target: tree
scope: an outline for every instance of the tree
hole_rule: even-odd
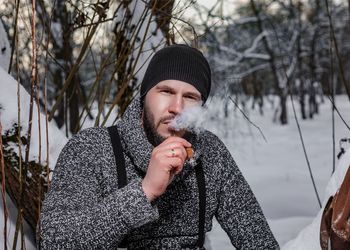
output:
[[[202,30],[200,44],[209,56],[213,70],[213,79],[219,84],[237,85],[245,83],[248,76],[261,80],[263,87],[256,88],[264,91],[264,95],[273,94],[279,97],[279,106],[276,111],[281,124],[287,124],[287,115],[286,100],[289,95],[298,95],[302,119],[311,118],[318,112],[318,96],[331,93],[332,86],[338,86],[338,93],[343,92],[348,83],[346,72],[342,70],[349,60],[347,58],[348,50],[349,32],[344,32],[344,29],[349,29],[349,22],[345,21],[348,15],[348,11],[342,3],[338,4],[328,1],[332,12],[330,16],[336,17],[331,23],[327,15],[326,2],[316,0],[302,1],[297,0],[283,1],[255,1],[251,0],[226,16],[220,16],[215,8],[208,10],[197,6],[197,10],[202,18],[196,30]],[[235,95],[235,91],[242,95],[243,88],[233,87],[228,87]],[[336,50],[337,43],[341,49]],[[215,24],[209,28],[210,22]],[[254,96],[253,92],[246,94]],[[257,86],[260,82],[256,82]]]
[[[2,141],[4,161],[2,177],[6,178],[6,189],[19,210],[18,220],[14,245],[16,245],[19,233],[23,230],[22,224],[24,217],[35,231],[42,200],[50,183],[49,154],[36,156],[29,156],[30,145],[36,140],[32,135],[39,136],[39,148],[45,148],[49,151],[48,145],[41,145],[43,137],[49,137],[48,129],[45,130],[45,120],[55,120],[57,125],[69,136],[80,130],[88,118],[92,119],[97,127],[113,123],[118,115],[122,114],[128,103],[136,94],[144,68],[153,52],[166,43],[171,43],[173,38],[170,26],[174,1],[155,0],[148,2],[134,0],[126,1],[95,1],[86,3],[81,1],[58,1],[50,2],[38,0],[30,3],[20,3],[6,2],[0,9],[9,9],[4,18],[10,30],[14,47],[12,73],[31,93],[31,109],[19,112],[18,117],[26,117],[25,121],[19,120],[2,131]],[[26,146],[26,154],[16,153],[12,147]],[[45,117],[37,120],[32,118],[41,110]],[[111,115],[117,105],[118,109],[117,115]],[[21,14],[21,19],[16,19],[16,12]],[[31,130],[31,124],[37,124]]]

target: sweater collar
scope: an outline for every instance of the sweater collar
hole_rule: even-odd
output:
[[[122,118],[118,124],[118,128],[125,146],[126,153],[130,156],[133,162],[136,167],[146,173],[148,166],[152,151],[154,147],[148,140],[142,124],[142,113],[141,102],[140,97],[136,97],[128,107],[125,112]],[[196,153],[194,159],[185,162],[183,174],[192,169],[196,165],[196,161],[200,155]],[[197,141],[196,137],[193,137],[190,141],[196,151]]]

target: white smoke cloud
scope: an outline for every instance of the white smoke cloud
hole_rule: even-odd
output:
[[[207,109],[205,107],[201,106],[196,106],[192,107],[186,108],[171,121],[170,125],[174,130],[178,131],[182,129],[184,129],[192,131],[197,133],[204,129],[204,124],[206,120],[208,120],[209,113]]]

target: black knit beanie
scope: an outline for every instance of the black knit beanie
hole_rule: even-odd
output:
[[[183,81],[192,85],[200,92],[203,100],[205,102],[210,92],[211,86],[211,71],[208,62],[201,52],[198,50],[189,46],[180,44],[181,45],[172,45],[157,51],[151,60],[145,73],[141,86],[140,94],[143,99],[150,89],[163,80],[178,80]]]

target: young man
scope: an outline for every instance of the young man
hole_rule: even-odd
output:
[[[277,249],[278,245],[271,232],[259,205],[251,190],[225,146],[216,136],[207,131],[195,134],[185,130],[176,131],[169,125],[175,116],[188,107],[204,104],[210,92],[211,76],[209,64],[200,51],[184,45],[172,45],[157,52],[149,64],[142,83],[140,96],[128,108],[123,117],[117,124],[125,163],[126,185],[119,189],[118,178],[120,164],[118,157],[116,161],[110,137],[106,128],[92,128],[82,131],[71,139],[62,151],[57,163],[51,187],[44,202],[41,218],[41,237],[40,246],[44,249],[116,249],[122,241],[130,249],[203,249],[204,233],[211,230],[214,215],[229,237],[233,245],[238,249]],[[187,160],[187,148],[193,148],[195,152],[193,159]]]

